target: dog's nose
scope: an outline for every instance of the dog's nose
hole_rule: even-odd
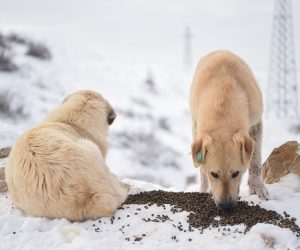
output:
[[[223,202],[219,203],[219,207],[225,212],[227,212],[231,210],[234,206],[234,203],[232,202],[225,201],[227,202]]]

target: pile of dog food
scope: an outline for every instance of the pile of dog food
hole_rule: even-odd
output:
[[[236,207],[230,211],[225,213],[216,206],[210,194],[195,192],[168,192],[159,190],[157,191],[144,192],[132,195],[129,195],[128,199],[125,202],[125,204],[138,204],[143,205],[146,209],[150,206],[154,205],[161,206],[165,209],[165,204],[169,204],[172,205],[171,212],[176,213],[183,211],[191,212],[188,217],[189,231],[193,231],[193,228],[197,228],[203,231],[204,229],[212,227],[223,227],[241,224],[245,224],[246,227],[244,233],[248,231],[253,226],[258,223],[263,223],[272,224],[284,228],[288,228],[300,237],[300,227],[294,222],[297,220],[286,213],[283,216],[274,211],[263,209],[259,205],[249,204],[244,201],[238,201]],[[149,222],[149,221],[162,222],[168,220],[167,215],[160,215],[159,217],[145,218],[144,221]],[[177,226],[180,231],[185,231],[181,225]],[[230,231],[230,227],[226,230]]]

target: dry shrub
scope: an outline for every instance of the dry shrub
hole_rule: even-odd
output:
[[[13,63],[12,59],[8,54],[4,52],[0,52],[0,71],[7,72],[13,72],[18,70],[18,67]]]
[[[27,116],[23,106],[21,105],[19,105],[15,107],[13,107],[12,102],[13,104],[13,99],[15,98],[13,93],[11,93],[8,91],[2,91],[4,92],[0,92],[0,115],[5,117],[12,118],[14,119],[19,117],[23,117],[23,118]]]
[[[40,43],[30,43],[28,46],[28,51],[27,49],[26,55],[27,55],[43,60],[50,60],[52,57],[50,50],[44,45]]]

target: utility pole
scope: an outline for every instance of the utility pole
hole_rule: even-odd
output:
[[[185,28],[184,35],[184,66],[186,69],[190,69],[192,66],[192,51],[191,44],[192,34],[188,26]]]
[[[267,97],[267,115],[271,115],[279,117],[299,117],[299,107],[298,102],[299,97],[296,72],[296,66],[294,42],[293,29],[292,6],[292,0],[274,0],[274,10],[271,47],[271,51],[268,88]]]

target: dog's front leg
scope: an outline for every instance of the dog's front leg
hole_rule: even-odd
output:
[[[249,189],[250,194],[256,194],[262,199],[268,199],[268,192],[264,184],[263,183],[261,173],[261,154],[262,132],[262,121],[256,125],[252,127],[250,131],[250,135],[255,141],[255,147],[253,155],[250,163],[249,172],[249,177],[248,181]]]

